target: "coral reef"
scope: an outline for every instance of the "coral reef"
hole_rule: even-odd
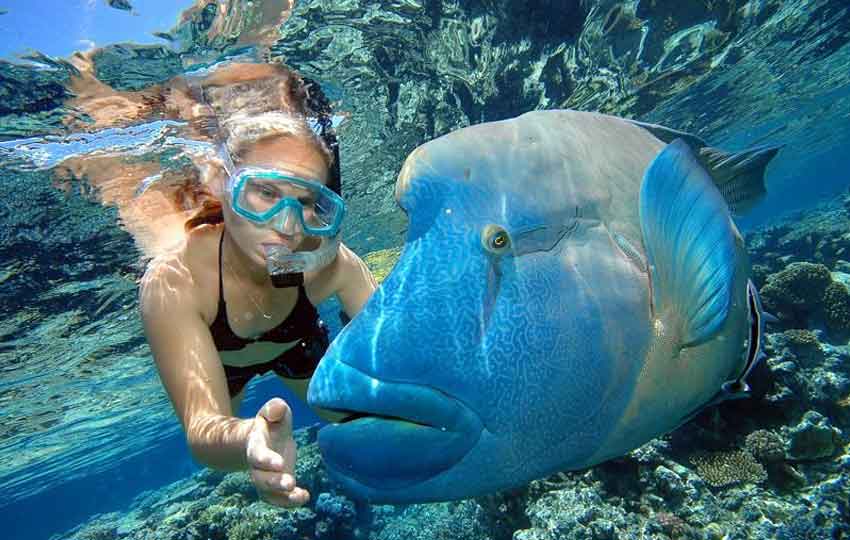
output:
[[[782,415],[790,421],[796,422],[809,410],[818,410],[831,417],[844,417],[848,414],[840,404],[850,392],[850,349],[846,346],[833,346],[823,342],[813,343],[810,338],[818,336],[818,331],[786,332],[768,334],[767,349],[769,354],[766,363],[770,371],[762,382],[768,387],[763,400],[782,411]]]
[[[527,511],[531,519],[531,528],[518,532],[514,537],[518,540],[570,539],[568,540],[613,538],[634,527],[633,518],[623,509],[605,500],[601,492],[592,485],[580,485],[573,489],[564,489],[550,492],[531,504]]]
[[[357,514],[354,503],[342,496],[325,492],[320,494],[315,504],[315,512],[319,520],[316,524],[315,533],[315,538],[319,540],[351,537],[356,523]]]
[[[841,445],[841,435],[839,431],[832,427],[828,419],[816,411],[808,411],[803,417],[800,423],[789,430],[790,442],[788,449],[788,455],[791,459],[800,460],[816,460],[831,457]]]
[[[846,273],[847,261],[850,257],[850,232],[846,226],[850,217],[850,191],[835,199],[822,203],[817,207],[798,212],[783,218],[748,235],[747,242],[754,261],[754,276],[759,287],[763,287],[766,275],[779,272],[794,262],[804,262],[822,265],[835,271]],[[839,276],[833,276],[834,281],[840,281]]]

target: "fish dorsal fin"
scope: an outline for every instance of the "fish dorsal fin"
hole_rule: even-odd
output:
[[[783,146],[779,145],[768,145],[753,147],[737,152],[730,152],[717,148],[708,146],[706,142],[698,136],[659,125],[628,120],[632,124],[644,129],[663,142],[670,143],[677,139],[682,139],[698,157],[699,161],[720,191],[732,212],[737,215],[745,213],[766,196],[765,180],[765,171],[768,164]]]
[[[672,314],[681,326],[677,331],[680,347],[694,346],[711,338],[726,320],[731,307],[736,255],[736,230],[727,205],[720,192],[684,141],[677,140],[667,146],[651,163],[644,176],[640,192],[640,221],[650,268],[653,307],[656,313]]]
[[[634,125],[642,128],[648,131],[655,137],[665,143],[671,143],[678,139],[685,141],[692,150],[696,152],[701,148],[706,147],[707,143],[701,138],[693,134],[673,129],[657,124],[648,123],[627,119],[626,121]]]
[[[711,177],[721,192],[733,213],[740,215],[745,213],[766,196],[765,177],[765,168],[782,147],[780,146],[761,146],[747,149],[740,152],[728,152],[712,147],[701,148],[699,152],[701,160],[711,173]]]

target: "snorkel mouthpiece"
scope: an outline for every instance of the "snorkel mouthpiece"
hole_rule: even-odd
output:
[[[281,288],[297,286],[303,284],[303,270],[297,267],[302,265],[295,264],[298,261],[293,259],[293,251],[284,245],[278,244],[264,244],[263,247],[265,253],[267,270],[271,279],[272,285],[277,288]]]
[[[273,287],[278,288],[296,287],[304,284],[304,279],[303,273],[290,274],[284,273],[282,274],[270,274]]]
[[[277,244],[262,244],[265,253],[267,270],[275,287],[285,287],[303,284],[304,272],[312,272],[320,270],[330,264],[336,257],[340,243],[339,236],[329,237],[324,237],[320,239],[319,247],[310,251],[293,251],[285,245]]]

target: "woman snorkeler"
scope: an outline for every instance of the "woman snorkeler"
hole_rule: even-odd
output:
[[[340,192],[338,153],[328,105],[318,86],[282,66],[261,64],[229,64],[190,84],[194,119],[216,141],[221,159],[202,173],[213,194],[187,222],[185,239],[173,252],[151,260],[141,284],[141,311],[145,330],[162,382],[183,425],[192,454],[199,462],[219,470],[249,469],[252,480],[263,500],[283,507],[303,505],[310,496],[293,478],[296,455],[290,407],[280,398],[270,399],[250,420],[235,417],[245,386],[253,376],[272,370],[303,400],[309,379],[328,345],[328,333],[314,306],[336,294],[349,318],[358,313],[377,286],[365,263],[338,239],[345,208]],[[316,411],[326,419],[339,419],[329,411]]]

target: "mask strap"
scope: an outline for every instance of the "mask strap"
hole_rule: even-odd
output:
[[[333,155],[333,164],[331,168],[331,177],[327,186],[342,197],[339,144],[333,124],[332,116],[333,112],[329,101],[318,82],[312,79],[301,76],[304,86],[308,93],[308,106],[312,112],[316,114],[315,122],[319,125],[318,134]]]

